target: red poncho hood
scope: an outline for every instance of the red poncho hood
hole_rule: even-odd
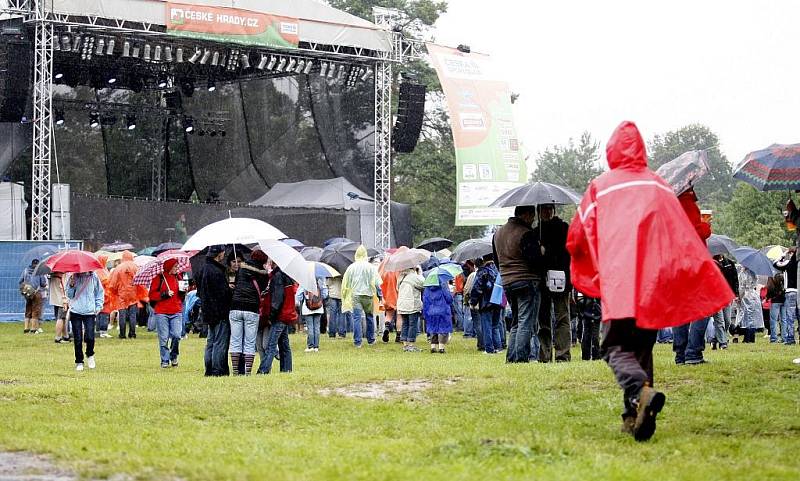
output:
[[[636,126],[631,122],[623,122],[613,133],[606,150],[610,170],[591,182],[569,229],[567,247],[572,257],[571,270],[573,286],[588,296],[602,298],[603,321],[635,317],[637,327],[652,329],[681,325],[711,315],[733,300],[733,294],[668,184],[647,168],[645,144]]]

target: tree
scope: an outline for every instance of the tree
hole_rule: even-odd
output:
[[[600,165],[600,145],[587,131],[580,136],[577,145],[571,137],[564,146],[554,145],[546,149],[537,156],[535,161],[536,165],[534,171],[531,175],[531,180],[553,183],[567,186],[579,193],[583,193],[591,180],[602,173],[603,169]]]
[[[691,150],[706,150],[710,172],[696,184],[695,191],[702,206],[712,206],[730,200],[733,189],[732,168],[726,157],[719,149],[719,138],[708,127],[701,124],[692,124],[662,135],[655,135],[648,144],[650,168],[654,170],[684,153]]]
[[[727,235],[742,245],[751,246],[757,248],[775,244],[787,246],[793,244],[794,232],[787,231],[781,212],[785,205],[789,195],[785,192],[774,191],[770,192],[760,192],[748,184],[741,182],[737,182],[730,201],[722,205],[714,214],[712,227],[715,233]]]

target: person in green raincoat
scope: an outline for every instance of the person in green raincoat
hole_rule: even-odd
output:
[[[382,295],[380,287],[382,283],[377,267],[369,262],[367,249],[361,244],[355,254],[355,262],[346,269],[342,281],[342,313],[357,311],[362,312],[366,320],[367,342],[371,345],[375,343],[374,306],[373,299],[376,295],[382,300]],[[360,322],[354,322],[354,345],[359,349],[362,344],[362,327]]]

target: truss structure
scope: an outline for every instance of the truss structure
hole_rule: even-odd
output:
[[[133,38],[160,39],[166,42],[175,41],[174,37],[169,36],[162,25],[91,16],[79,16],[52,12],[46,0],[9,0],[1,12],[24,17],[24,21],[35,25],[33,95],[32,230],[32,239],[50,240],[50,170],[53,152],[52,107],[53,61],[55,37],[59,31],[95,33],[109,35],[129,35]],[[389,31],[392,47],[388,52],[359,48],[301,42],[299,48],[284,52],[277,48],[275,54],[290,54],[294,56],[343,62],[353,62],[372,65],[375,78],[374,112],[375,116],[374,151],[375,247],[385,249],[391,246],[391,152],[393,65],[409,59],[420,59],[424,53],[424,43],[408,38],[392,29],[397,19],[397,12],[389,9],[374,9],[374,22]],[[153,164],[153,194],[155,198],[163,198],[165,175],[161,161]]]

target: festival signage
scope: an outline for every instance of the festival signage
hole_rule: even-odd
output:
[[[227,7],[198,5],[166,2],[166,29],[168,34],[218,42],[225,42],[264,47],[297,48],[299,42],[298,29],[298,19]]]
[[[487,207],[500,195],[527,182],[527,170],[513,122],[510,93],[507,83],[498,76],[488,55],[473,53],[465,53],[452,48],[429,44],[427,48],[445,94],[454,141],[457,167],[457,192],[456,225],[492,225],[504,223],[514,209]]]

